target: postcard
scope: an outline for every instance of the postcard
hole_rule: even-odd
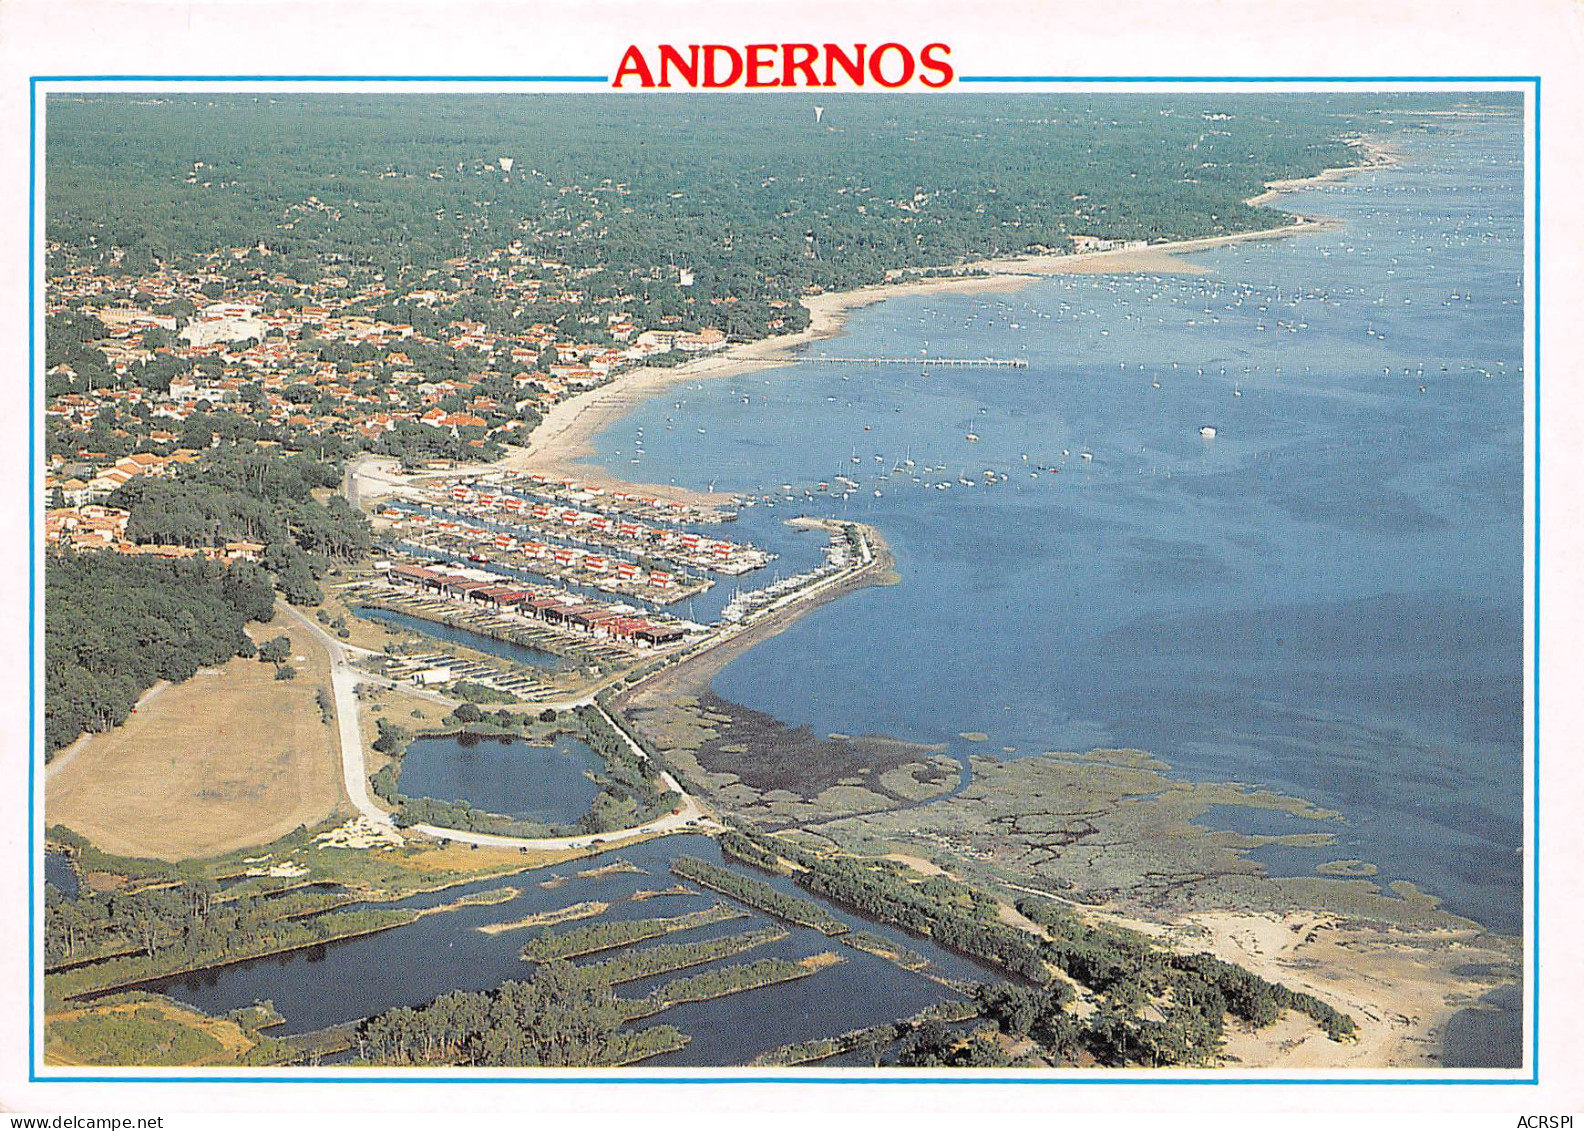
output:
[[[1580,1105],[1571,949],[1580,859],[1571,825],[1577,468],[1568,455],[1578,225],[1565,197],[1577,155],[1578,8],[1539,0],[1523,5],[1345,7],[779,6],[12,5],[4,20],[8,354],[13,382],[4,635],[8,668],[3,1085],[13,1127],[204,1127],[221,1118],[404,1128],[470,1112],[641,1111],[693,1096],[694,1112],[858,1110],[886,1122],[977,1111],[1087,1111],[1122,1120],[1287,1109],[1558,1128]]]

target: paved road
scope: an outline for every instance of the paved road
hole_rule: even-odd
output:
[[[366,764],[358,718],[359,706],[354,689],[361,678],[393,685],[391,680],[355,672],[349,661],[355,655],[374,655],[369,650],[341,643],[289,605],[286,611],[321,640],[331,657],[337,720],[340,728],[343,772],[349,797],[359,812],[386,827],[394,827],[392,816],[375,806],[368,792]],[[409,826],[406,831],[452,841],[490,847],[548,850],[581,849],[646,835],[690,831],[720,831],[724,829],[667,771],[659,772],[665,788],[681,796],[678,810],[639,826],[597,834],[555,838],[523,838],[465,831],[424,824]],[[407,484],[408,478],[391,474],[395,462],[365,456],[348,463],[342,489],[350,504],[357,509],[364,495],[361,480],[391,488]],[[593,700],[593,692],[578,698],[547,705],[562,711],[585,705],[594,705],[641,761],[648,761],[648,755],[619,722]]]
[[[352,655],[365,650],[342,644],[295,608],[281,602],[280,606],[288,616],[310,631],[324,646],[330,658],[332,687],[340,742],[342,769],[346,793],[353,806],[360,814],[381,827],[395,831],[392,815],[380,808],[369,793],[365,754],[359,722],[359,705],[355,694],[359,676],[351,665]]]
[[[330,655],[332,683],[340,741],[342,768],[346,792],[356,811],[381,827],[395,831],[394,817],[376,804],[369,792],[366,759],[360,726],[356,686],[363,677],[350,664],[355,655],[372,655],[368,650],[342,643],[296,609],[282,603],[285,614],[314,634]],[[410,826],[404,831],[479,846],[544,850],[580,849],[651,834],[685,831],[718,831],[722,829],[668,772],[660,772],[665,788],[682,795],[678,810],[643,825],[597,834],[555,838],[524,838],[472,832],[422,824]],[[620,723],[597,705],[595,706],[641,760],[648,761],[648,756]]]
[[[341,491],[354,509],[358,509],[366,502],[372,506],[374,500],[409,485],[413,477],[402,475],[396,470],[400,462],[392,458],[371,456],[366,454],[347,462]]]
[[[641,826],[599,834],[557,838],[522,838],[447,829],[428,825],[414,825],[410,830],[459,842],[491,847],[555,850],[588,848],[598,842],[607,844],[638,835],[691,831],[710,832],[722,831],[725,827],[711,817],[695,799],[688,795],[671,775],[663,771],[660,775],[667,788],[681,795],[682,801],[678,811]],[[752,619],[724,630],[698,649],[705,651],[715,648],[744,632],[751,631],[766,619],[790,605],[815,599],[831,588],[847,583],[875,563],[875,555],[867,537],[860,537],[858,564],[814,585],[779,598],[755,613]],[[623,725],[596,702],[595,706],[641,760],[648,761],[648,756]],[[560,706],[564,709],[593,702],[588,698]]]

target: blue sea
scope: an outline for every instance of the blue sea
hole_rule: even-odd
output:
[[[807,347],[813,355],[919,357],[907,366],[790,365],[671,389],[605,430],[597,459],[627,478],[740,491],[762,498],[730,532],[779,551],[782,575],[817,561],[821,539],[781,525],[796,514],[844,515],[875,524],[896,551],[901,584],[864,590],[824,607],[735,660],[714,682],[719,695],[819,732],[879,733],[976,752],[1141,747],[1192,779],[1243,781],[1294,793],[1345,815],[1338,845],[1278,861],[1285,875],[1343,856],[1377,863],[1380,883],[1407,879],[1457,911],[1505,933],[1521,930],[1524,601],[1523,147],[1519,117],[1461,118],[1393,138],[1398,164],[1283,197],[1279,207],[1341,222],[1291,238],[1227,245],[1188,258],[1203,274],[1052,277],[1005,292],[906,294],[854,311],[843,336]],[[927,356],[1026,358],[1025,369],[929,369]],[[713,616],[734,585],[758,585],[766,574],[723,585],[696,602],[695,616]],[[840,474],[859,484],[843,498],[816,487]]]

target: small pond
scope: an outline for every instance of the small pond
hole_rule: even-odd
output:
[[[63,852],[49,851],[45,853],[44,866],[44,876],[46,883],[52,885],[68,898],[75,899],[79,893],[79,881],[68,854]]]
[[[514,737],[459,734],[415,739],[403,758],[398,787],[405,796],[434,798],[443,801],[465,801],[475,808],[523,819],[563,825],[575,822],[585,814],[599,790],[588,774],[601,768],[599,759],[584,741],[569,735],[558,735],[551,746],[534,746]]]

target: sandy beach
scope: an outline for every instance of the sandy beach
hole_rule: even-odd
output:
[[[658,497],[704,504],[729,502],[730,495],[703,493],[671,485],[633,483],[586,461],[594,452],[593,437],[645,401],[678,384],[733,377],[761,366],[783,364],[804,346],[840,335],[852,310],[898,296],[947,292],[974,293],[1014,290],[1041,278],[1062,275],[1125,274],[1204,274],[1209,269],[1181,258],[1186,255],[1236,243],[1283,238],[1334,227],[1334,221],[1294,214],[1290,222],[1266,229],[1109,250],[1067,254],[1026,255],[973,261],[959,266],[953,276],[905,280],[807,296],[802,300],[811,318],[808,326],[799,332],[744,343],[672,368],[643,367],[556,405],[535,429],[527,446],[510,449],[498,467],[573,478],[611,490],[636,490]],[[1252,206],[1264,205],[1284,194],[1393,164],[1397,155],[1372,138],[1355,139],[1366,160],[1357,165],[1326,169],[1312,177],[1268,182],[1265,191],[1245,202]]]
[[[1334,227],[1332,220],[1294,214],[1289,222],[1266,229],[1085,253],[1027,255],[972,261],[953,269],[960,273],[947,277],[912,279],[808,296],[802,300],[810,315],[809,325],[799,332],[732,346],[725,350],[672,368],[641,368],[556,405],[533,432],[528,446],[510,449],[498,467],[573,478],[611,490],[636,490],[658,497],[704,504],[729,502],[730,495],[703,493],[671,485],[635,484],[584,460],[594,454],[593,439],[601,430],[647,400],[678,384],[736,376],[760,366],[782,364],[804,346],[840,335],[852,310],[898,296],[947,292],[981,293],[1015,289],[1041,278],[1062,275],[1125,274],[1205,274],[1209,269],[1181,258],[1186,255],[1236,243],[1283,238]],[[1365,156],[1360,164],[1325,169],[1315,176],[1267,182],[1265,191],[1245,201],[1251,206],[1264,206],[1282,195],[1395,164],[1399,156],[1376,138],[1360,137],[1351,141]]]
[[[733,377],[762,366],[784,364],[801,347],[840,335],[852,310],[899,296],[948,292],[975,293],[1014,290],[1041,278],[1070,274],[1202,274],[1207,269],[1181,259],[1182,255],[1236,243],[1287,237],[1332,226],[1330,221],[1299,217],[1291,223],[1257,231],[1080,254],[1034,255],[971,262],[958,270],[976,273],[872,285],[843,292],[828,292],[804,298],[811,323],[803,331],[732,346],[723,351],[672,368],[642,367],[554,406],[534,431],[527,447],[512,448],[496,467],[573,478],[611,490],[634,490],[660,497],[703,504],[729,502],[730,495],[704,493],[670,485],[631,482],[584,461],[595,453],[593,437],[645,401],[676,385]]]
[[[644,367],[626,373],[607,384],[578,395],[555,406],[533,432],[528,446],[511,449],[497,467],[569,477],[610,489],[631,489],[664,498],[708,504],[730,501],[731,495],[704,493],[674,486],[626,481],[595,465],[577,462],[594,455],[593,438],[606,426],[673,386],[736,376],[761,366],[782,364],[801,347],[840,335],[851,310],[903,294],[945,291],[979,291],[1016,288],[1037,275],[1030,269],[1016,275],[943,278],[877,285],[844,292],[829,292],[804,298],[811,323],[802,331],[740,344],[674,368]],[[1112,270],[1138,269],[1116,266]]]
[[[1250,1067],[1292,1069],[1439,1068],[1444,1030],[1451,1017],[1508,977],[1469,974],[1485,968],[1509,969],[1512,953],[1491,937],[1474,930],[1402,931],[1300,910],[1281,915],[1228,911],[1186,916],[1185,926],[1205,932],[1195,943],[1217,956],[1298,991],[1307,992],[1351,1015],[1357,1024],[1357,1040],[1343,1043],[1331,1041],[1306,1018],[1292,1012],[1262,1031],[1229,1023],[1223,1061]]]

